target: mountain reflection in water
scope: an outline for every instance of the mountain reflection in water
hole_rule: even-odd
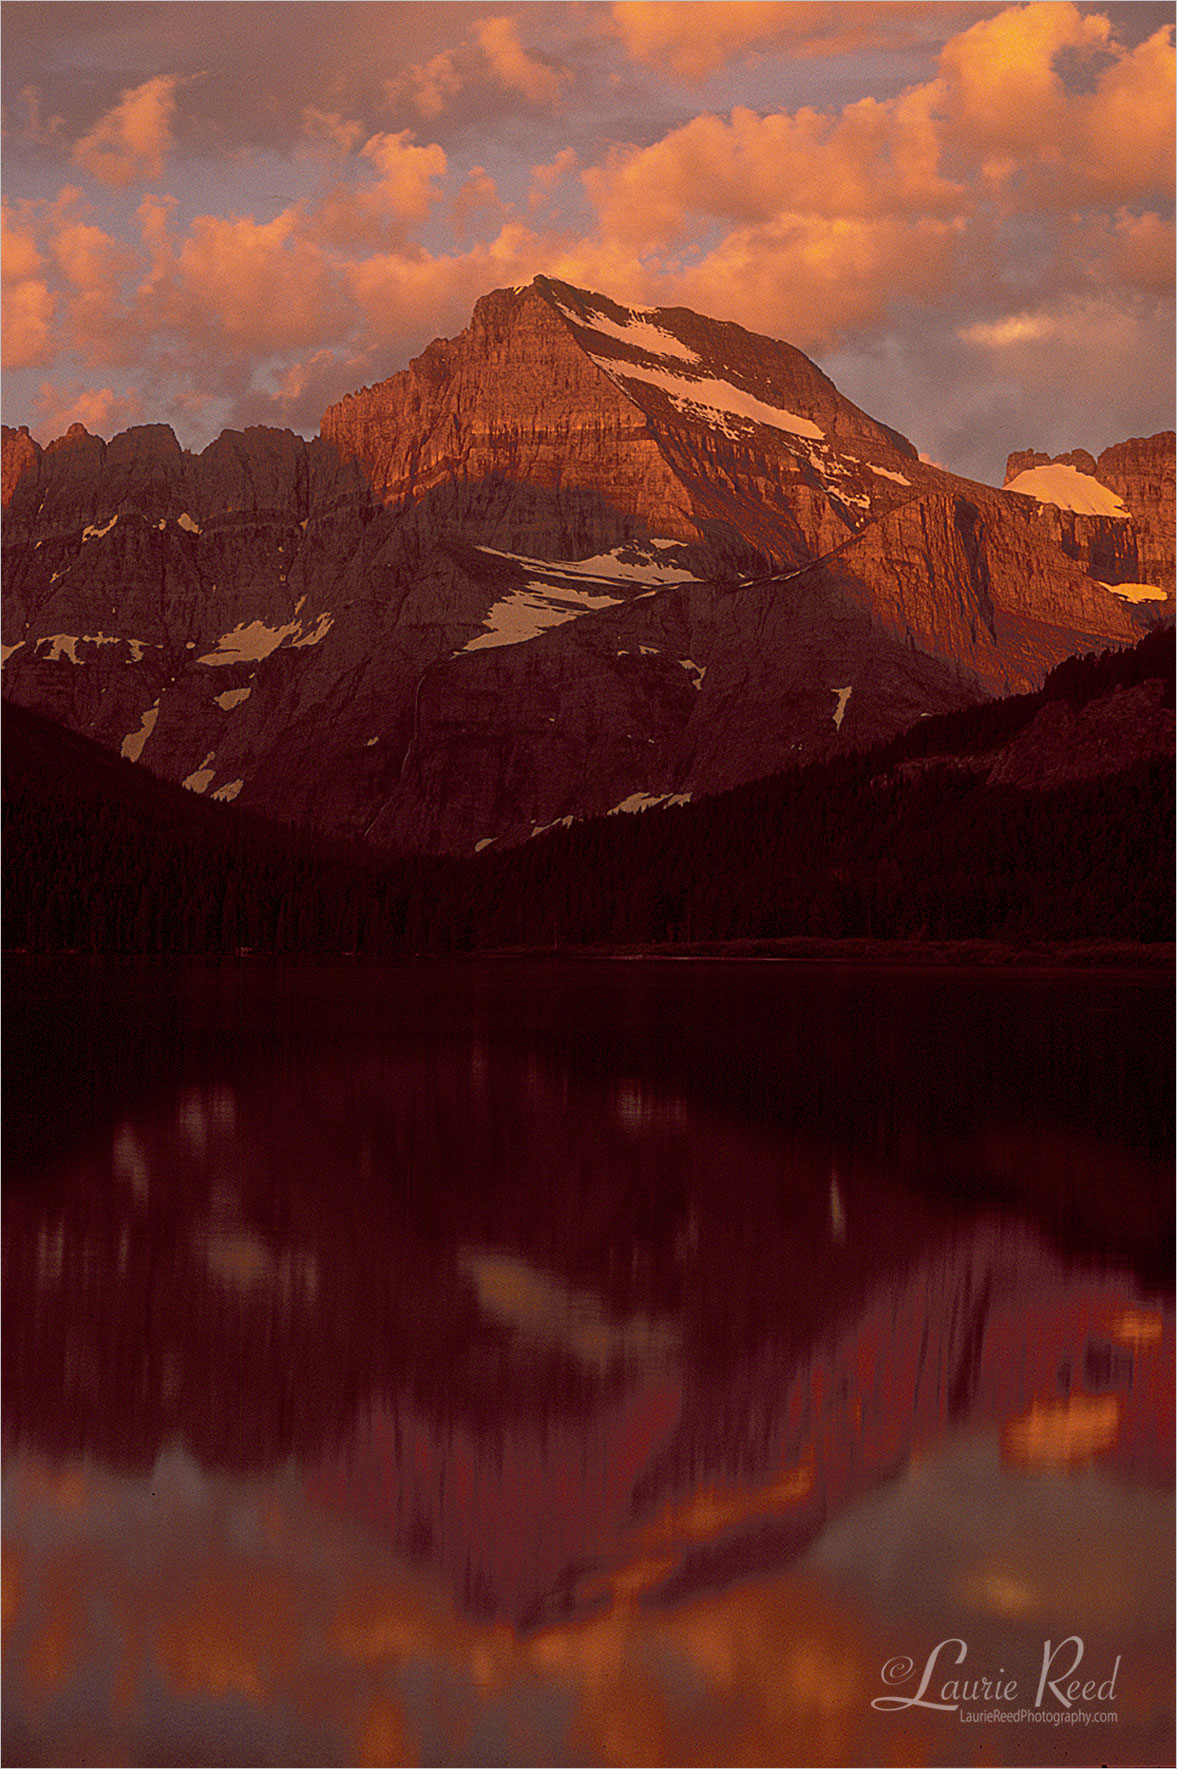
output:
[[[10,1174],[5,1213],[6,1761],[836,1763],[1088,1760],[1059,1732],[872,1709],[884,1664],[963,1636],[977,1667],[1016,1664],[1031,1684],[1047,1637],[1081,1634],[1091,1664],[1122,1657],[1115,1721],[1089,1731],[1093,1761],[1160,1760],[1172,1751],[1170,1563],[1174,1338],[1164,1228],[1171,1218],[1168,988],[1145,976],[837,974],[770,966],[600,964],[401,969],[28,966],[10,988]]]

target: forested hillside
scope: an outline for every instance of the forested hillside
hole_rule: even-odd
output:
[[[780,775],[689,805],[574,824],[500,853],[447,861],[400,858],[317,841],[185,793],[32,713],[5,708],[5,942],[11,950],[145,953],[359,953],[390,956],[493,948],[611,946],[779,939],[1166,941],[1173,930],[1173,632],[1170,627],[1125,650],[1065,661],[1038,692],[926,720],[887,745]]]

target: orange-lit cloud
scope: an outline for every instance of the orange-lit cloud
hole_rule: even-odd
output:
[[[556,102],[572,76],[569,70],[555,66],[529,53],[519,41],[517,28],[514,19],[501,16],[482,20],[476,29],[476,37],[496,78],[508,89],[519,93],[533,105],[550,105]]]
[[[348,169],[352,179],[341,179],[300,224],[303,233],[325,244],[355,253],[405,239],[407,230],[423,222],[443,194],[439,183],[447,173],[447,155],[437,143],[418,145],[411,131],[378,134],[368,139]]]
[[[40,366],[51,360],[56,347],[52,326],[59,299],[45,281],[33,277],[4,284],[1,297],[2,311],[3,366],[7,369]]]
[[[101,182],[117,188],[162,177],[166,160],[173,144],[172,123],[174,115],[177,77],[164,75],[147,80],[139,86],[123,92],[119,103],[101,118],[94,128],[74,145],[73,162]]]
[[[263,225],[249,218],[198,216],[176,254],[171,292],[179,322],[194,330],[206,325],[236,347],[272,353],[286,347],[298,347],[315,340],[330,312],[331,294],[328,273],[318,249],[300,233],[298,213],[289,209]]]
[[[316,106],[305,106],[302,112],[302,132],[309,142],[329,148],[344,156],[353,152],[363,140],[365,131],[360,121],[346,119],[337,111],[328,112]]]
[[[801,56],[841,54],[914,38],[944,22],[958,24],[966,11],[984,11],[992,8],[943,4],[857,0],[856,4],[823,3],[819,0],[614,0],[611,10],[613,27],[630,58],[670,72],[684,80],[695,83],[732,61],[775,51]]]
[[[407,80],[412,90],[413,101],[420,114],[427,119],[436,118],[444,109],[448,101],[461,89],[462,80],[453,55],[448,52],[441,52],[420,67],[410,70]],[[390,95],[395,95],[395,83],[389,83],[393,90]]]
[[[1129,201],[1151,190],[1173,189],[1174,63],[1172,28],[1159,31],[1129,54],[1118,50],[1107,15],[1082,12],[1068,0],[1042,0],[1042,4],[1010,9],[967,30],[946,45],[940,57],[941,76],[928,90],[942,122],[945,145],[977,169],[986,183],[1001,190],[1008,202],[1030,206],[1053,199],[1070,206],[1100,196]],[[1071,92],[1063,77],[1063,59],[1068,54],[1097,77],[1092,91]]]
[[[587,12],[574,33],[563,24],[575,9],[538,6],[507,15],[421,9],[454,20],[448,37],[414,27],[411,65],[365,73],[371,103],[337,70],[315,83],[310,65],[264,125],[290,156],[289,194],[275,216],[274,188],[250,200],[249,143],[235,109],[211,119],[206,78],[179,92],[197,64],[129,86],[94,126],[40,131],[36,152],[72,161],[112,191],[162,176],[200,120],[202,152],[233,161],[233,202],[201,187],[201,213],[160,185],[143,195],[134,236],[119,202],[98,188],[7,208],[4,221],[5,363],[65,383],[91,368],[99,395],[118,369],[160,387],[160,415],[202,409],[314,426],[313,397],[345,393],[344,363],[363,363],[367,379],[392,371],[433,336],[460,330],[479,294],[547,272],[627,302],[688,304],[817,351],[871,350],[904,310],[929,316],[905,346],[938,350],[1057,399],[1076,384],[1063,368],[1067,349],[1094,352],[1082,372],[1093,386],[1101,370],[1144,386],[1131,352],[1155,353],[1174,276],[1171,208],[1174,60],[1171,28],[1130,40],[1115,11],[1046,0],[1032,6],[633,3]],[[782,104],[731,103],[739,61],[781,52],[807,68],[837,50],[841,73]],[[917,74],[903,90],[849,87],[847,49],[903,46]],[[660,80],[658,106],[642,107],[650,68],[701,84],[720,66],[729,69],[704,106],[695,90]],[[584,122],[608,81],[618,109],[590,132]],[[934,429],[915,437],[941,455],[949,443]]]
[[[550,162],[534,165],[530,171],[531,189],[529,196],[529,206],[533,209],[543,203],[557,186],[576,171],[579,161],[576,150],[566,146]]]
[[[108,387],[96,390],[87,388],[80,384],[58,385],[45,381],[41,386],[36,405],[38,427],[51,436],[63,434],[73,423],[80,423],[93,433],[109,435],[128,425],[141,421],[143,414],[142,402],[136,393],[120,395]]]
[[[5,282],[18,282],[35,274],[45,262],[37,245],[35,230],[31,220],[31,205],[22,205],[20,213],[6,199],[0,207],[0,272]]]
[[[928,302],[949,289],[963,236],[954,224],[930,218],[827,219],[786,214],[766,227],[733,231],[709,254],[674,280],[678,301],[711,312],[726,312],[751,328],[788,338],[804,349],[830,347],[844,331],[880,321],[897,296]]]
[[[362,157],[370,161],[379,176],[375,194],[377,202],[400,220],[411,222],[423,220],[438,195],[434,182],[446,173],[447,160],[443,149],[436,144],[418,146],[408,131],[374,136],[362,148]]]
[[[825,4],[780,4],[778,0],[617,0],[611,9],[615,25],[626,50],[636,60],[668,68],[683,79],[698,80],[736,55],[792,38],[802,39],[827,25],[833,8]]]
[[[910,101],[896,112],[866,99],[832,120],[808,111],[762,115],[739,107],[727,118],[702,115],[646,149],[616,155],[604,166],[585,173],[585,182],[608,232],[665,245],[690,230],[697,215],[738,224],[769,222],[786,212],[835,218],[948,209],[961,194],[939,174],[936,136]]]
[[[473,166],[463,185],[455,195],[450,206],[450,212],[455,231],[459,238],[469,237],[481,225],[501,224],[508,212],[508,207],[499,196],[493,179],[483,166]]]

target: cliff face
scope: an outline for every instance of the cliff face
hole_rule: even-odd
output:
[[[1059,466],[1072,467],[1118,496],[1130,514],[1135,532],[1140,581],[1170,592],[1174,590],[1175,458],[1176,433],[1164,432],[1148,438],[1136,438],[1110,446],[1096,458],[1082,448],[1053,457],[1030,450],[1015,452],[1008,457],[1005,479],[1006,487],[1031,469]]]
[[[877,508],[887,508],[926,476],[910,443],[860,413],[800,351],[679,309],[635,312],[550,279],[539,278],[526,289],[497,291],[478,302],[469,329],[454,341],[438,340],[405,371],[328,409],[321,430],[345,458],[360,460],[380,501],[416,511],[419,525],[541,558],[576,558],[637,538],[661,537],[708,545],[698,563],[794,563],[839,544]]]
[[[23,426],[18,430],[5,425],[1,427],[2,437],[0,444],[0,501],[4,510],[8,508],[18,482],[24,473],[35,469],[42,451]]]
[[[1109,447],[1099,457],[1096,475],[1120,495],[1132,513],[1140,537],[1138,546],[1142,580],[1172,592],[1174,588],[1174,528],[1177,512],[1175,505],[1175,432],[1167,432],[1145,439],[1134,439]]]
[[[107,443],[76,426],[42,451],[24,431],[4,431],[6,694],[197,790],[331,832],[442,850],[521,838],[553,820],[712,789],[891,733],[923,713],[1030,686],[1066,654],[1129,642],[1173,606],[1137,586],[1172,584],[1172,437],[1122,444],[1099,459],[1011,457],[1012,478],[1062,472],[1089,487],[1071,506],[972,484],[919,462],[909,442],[854,407],[800,351],[680,309],[637,311],[541,277],[528,287],[485,296],[459,338],[437,341],[405,371],[332,407],[315,442],[265,428],[226,434],[194,456],[163,426],[138,426]]]

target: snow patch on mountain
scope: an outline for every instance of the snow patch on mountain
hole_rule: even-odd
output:
[[[622,544],[608,552],[579,560],[549,561],[501,551],[485,546],[478,547],[479,552],[525,565],[532,574],[561,578],[588,578],[602,582],[623,580],[662,584],[697,581],[692,572],[680,566],[662,562],[657,555],[668,550],[677,551],[683,546],[682,542],[663,539]]]
[[[700,361],[698,354],[665,328],[652,322],[657,309],[630,309],[631,318],[621,325],[599,312],[590,310],[589,317],[583,318],[557,301],[556,305],[564,315],[580,328],[621,343],[643,354],[695,363]]]
[[[458,654],[526,642],[552,627],[560,625],[585,613],[616,604],[622,599],[614,595],[596,594],[570,586],[554,586],[537,581],[510,592],[491,607],[485,618],[485,630],[461,648]]]
[[[93,526],[88,526],[83,530],[82,539],[83,544],[91,539],[102,538],[110,532],[119,520],[116,512],[103,527]]]
[[[891,480],[899,484],[910,487],[912,482],[902,474],[872,463],[867,463],[871,471],[877,475]]]
[[[223,710],[228,711],[243,703],[250,695],[253,689],[249,686],[226,691],[214,697],[215,704]]]
[[[301,623],[297,620],[280,627],[269,627],[259,619],[249,623],[241,623],[229,633],[221,636],[217,642],[216,649],[197,658],[198,663],[214,667],[245,661],[258,661],[267,657],[293,635],[301,632]]]
[[[211,795],[213,800],[228,802],[236,798],[242,789],[244,783],[242,779],[238,779],[215,790]]]
[[[155,727],[160,707],[160,700],[158,700],[143,713],[139,727],[124,737],[121,744],[120,753],[122,757],[134,762],[139,761],[143,748]]]
[[[114,645],[125,643],[120,636],[100,632],[96,634],[70,635],[66,634],[45,635],[36,641],[34,648],[42,657],[44,661],[54,662],[66,659],[73,665],[79,665],[83,660],[78,657],[76,648],[79,644]]]
[[[1131,514],[1117,494],[1097,479],[1070,465],[1055,463],[1023,470],[1003,488],[1007,491],[1030,496],[1039,501],[1084,514],[1128,518]]]
[[[189,774],[182,782],[183,787],[198,794],[203,794],[211,783],[215,773],[215,751],[208,753],[198,769]]]
[[[590,353],[592,361],[613,379],[637,379],[660,388],[679,412],[699,419],[734,439],[742,439],[749,424],[760,424],[795,435],[819,440],[824,439],[824,432],[814,423],[782,408],[771,405],[729,382],[709,377],[692,378],[638,363],[623,363],[613,358],[603,358]]]
[[[319,615],[316,626],[310,631],[302,634],[299,638],[292,641],[292,648],[302,648],[316,645],[324,639],[334,623],[334,615],[327,611]]]
[[[644,792],[635,792],[605,813],[610,816],[621,814],[634,814],[660,805],[669,806],[688,804],[691,800],[691,792],[683,793],[654,795]]]
[[[1100,579],[1101,586],[1122,599],[1132,603],[1139,603],[1147,601],[1163,601],[1168,599],[1169,593],[1163,589],[1153,585],[1137,583],[1105,583]]]
[[[847,704],[852,692],[852,686],[831,689],[837,698],[837,705],[833,714],[833,721],[836,728],[840,730]]]

